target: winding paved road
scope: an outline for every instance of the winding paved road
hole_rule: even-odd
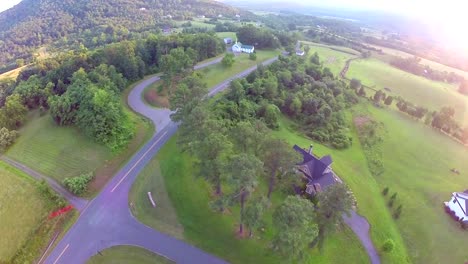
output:
[[[65,235],[46,259],[45,263],[55,264],[62,263],[67,264],[84,263],[92,256],[104,249],[117,245],[133,245],[142,247],[173,260],[178,263],[209,264],[226,263],[226,262],[189,244],[145,226],[136,220],[132,215],[128,206],[128,194],[135,179],[140,172],[177,130],[178,125],[170,120],[171,112],[167,109],[157,109],[146,105],[142,100],[141,94],[146,87],[152,83],[159,80],[159,77],[152,77],[138,84],[129,94],[128,101],[131,108],[152,120],[158,130],[153,136],[112,179],[95,199],[89,202],[83,210],[77,221]],[[257,68],[253,67],[215,86],[210,92],[210,96],[226,88],[232,79],[244,77]],[[198,69],[217,63],[222,59],[218,59],[194,67]],[[266,65],[273,62],[278,58],[274,58],[262,63]]]

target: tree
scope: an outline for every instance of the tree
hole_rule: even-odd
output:
[[[0,109],[0,124],[4,127],[11,129],[15,129],[19,127],[24,121],[26,119],[27,109],[23,104],[19,94],[14,94],[6,97],[6,102],[4,107]]]
[[[311,63],[316,65],[320,65],[320,58],[317,52],[315,52],[311,57],[310,59]]]
[[[245,209],[244,213],[243,220],[246,226],[249,230],[249,237],[252,237],[253,233],[253,230],[258,228],[263,224],[262,219],[263,216],[269,205],[269,203],[268,199],[262,196],[262,197],[252,200],[248,203]]]
[[[188,76],[182,80],[175,92],[170,96],[170,109],[175,112],[171,116],[172,121],[183,121],[191,112],[202,100],[208,91],[206,83],[201,79],[200,75],[193,73],[192,75]]]
[[[376,104],[380,103],[380,102],[382,99],[384,95],[384,93],[380,90],[378,90],[374,95],[373,99],[375,103],[378,103]]]
[[[357,79],[353,78],[350,82],[350,88],[354,90],[359,90],[357,89],[361,88],[361,81]]]
[[[269,133],[268,129],[262,121],[257,120],[252,122],[246,121],[241,121],[236,124],[230,131],[230,137],[234,146],[235,150],[240,153],[247,153],[252,154],[258,156],[260,155],[262,146],[265,139],[265,134]]]
[[[317,195],[318,204],[317,211],[317,222],[319,226],[319,239],[320,245],[323,245],[324,240],[327,234],[335,230],[338,225],[343,221],[342,214],[347,214],[349,215],[352,208],[354,202],[354,198],[351,192],[346,185],[342,184],[334,184],[322,192]]]
[[[262,160],[264,164],[268,179],[269,185],[267,196],[269,200],[276,184],[277,180],[285,176],[289,171],[293,169],[295,165],[300,159],[299,154],[291,148],[289,144],[284,141],[280,139],[273,138],[269,138],[263,142],[263,147]]]
[[[17,138],[18,132],[15,130],[11,130],[11,131],[4,127],[3,126],[0,130],[0,151],[3,151],[7,149],[10,145],[14,143],[15,139]]]
[[[361,87],[358,92],[358,95],[364,97],[366,97],[366,90],[365,92],[364,87],[361,86]]]
[[[228,67],[232,67],[232,66],[234,63],[235,62],[234,55],[233,53],[227,53],[223,58],[221,62],[223,66]]]
[[[20,67],[24,66],[24,59],[20,59],[22,58],[18,59],[17,58],[16,63],[17,67]]]
[[[195,62],[194,58],[196,55],[194,49],[188,48],[185,52],[182,47],[178,47],[180,48],[171,49],[168,55],[163,55],[161,59],[161,63],[160,67],[163,73],[163,78],[166,82],[166,84],[169,84],[171,89],[173,86],[174,78],[177,76],[182,75],[193,70],[193,66]]]
[[[384,102],[386,106],[387,105],[390,106],[391,105],[393,101],[393,97],[391,96],[387,96]]]
[[[244,215],[245,203],[249,196],[256,188],[258,184],[258,177],[262,172],[262,168],[263,164],[258,158],[250,154],[243,153],[233,156],[226,168],[226,174],[228,179],[228,183],[232,186],[235,192],[235,197],[239,197],[240,207],[240,211],[239,234],[243,234]]]
[[[318,225],[314,222],[315,218],[315,213],[313,204],[309,200],[296,196],[288,196],[280,206],[276,210],[273,215],[273,223],[277,231],[273,241],[274,246],[282,254],[290,257],[290,259],[295,261],[303,259],[306,255],[306,252],[309,247],[309,244],[315,240],[318,234]]]
[[[310,50],[310,46],[309,45],[305,45],[304,47],[304,51],[306,55],[308,54]]]
[[[252,52],[254,53],[250,53],[249,55],[249,59],[255,61],[257,60],[257,56],[256,53]]]
[[[272,104],[267,104],[260,108],[259,115],[261,117],[264,119],[266,125],[271,129],[276,129],[279,127],[278,120],[281,112],[280,110],[276,105]]]
[[[463,94],[466,95],[468,95],[468,81],[464,80],[460,83],[459,89],[458,91]]]

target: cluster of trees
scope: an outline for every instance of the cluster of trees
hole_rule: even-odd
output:
[[[212,34],[184,35],[179,34],[172,36],[158,36],[152,35],[145,39],[137,41],[129,41],[108,45],[100,49],[89,51],[82,46],[80,50],[38,62],[33,66],[27,68],[20,73],[15,83],[5,82],[0,85],[0,127],[4,127],[10,130],[15,130],[23,123],[28,109],[49,109],[52,116],[58,125],[76,125],[87,135],[114,150],[119,150],[131,139],[134,133],[134,126],[123,109],[119,95],[125,88],[128,82],[140,79],[146,74],[162,71],[165,79],[169,83],[178,75],[193,67],[196,62],[215,56],[224,51],[224,45],[221,40]]]
[[[237,33],[237,37],[240,42],[244,44],[253,45],[257,48],[279,48],[280,44],[277,37],[273,33],[273,32],[267,29],[263,28],[259,28],[252,25],[248,25],[238,29]]]
[[[420,120],[424,117],[424,122],[425,124],[442,131],[452,136],[467,145],[468,141],[468,127],[462,127],[454,118],[455,112],[455,108],[447,106],[443,107],[438,111],[430,111],[424,107],[418,106],[406,101],[399,97],[396,106],[397,106],[399,110],[409,115],[418,120]]]
[[[247,80],[233,81],[227,93],[213,101],[204,100],[208,88],[199,73],[193,73],[181,80],[178,88],[170,98],[172,108],[175,112],[172,116],[172,120],[180,122],[178,143],[181,149],[191,154],[196,160],[198,175],[212,185],[215,197],[211,204],[213,209],[221,212],[230,207],[239,204],[239,233],[243,234],[247,229],[251,237],[253,232],[264,225],[264,217],[266,211],[276,208],[273,214],[273,224],[277,232],[272,242],[278,251],[295,260],[303,258],[312,243],[324,239],[328,233],[334,231],[342,219],[342,214],[349,211],[353,203],[352,194],[341,184],[331,187],[319,195],[314,203],[307,199],[297,196],[289,196],[279,205],[272,205],[271,194],[278,190],[289,194],[293,193],[293,183],[301,182],[301,176],[294,171],[295,165],[301,158],[287,142],[272,136],[267,117],[273,110],[275,118],[279,113],[278,107],[262,97],[267,95],[259,92],[270,88],[270,96],[274,95],[277,88],[274,84],[259,83],[255,86],[257,94],[253,95],[254,87]],[[269,190],[263,194],[260,190],[260,182],[267,182]],[[255,75],[265,74],[269,71],[261,67]],[[255,103],[254,99],[259,100],[259,104]],[[272,79],[277,78],[270,73]],[[255,79],[253,75],[248,78]]]
[[[422,76],[428,79],[436,81],[451,83],[459,83],[465,80],[463,77],[453,72],[449,73],[445,71],[444,72],[433,69],[426,65],[420,64],[421,58],[415,57],[401,58],[403,57],[396,57],[389,63],[398,68],[416,75]]]
[[[277,107],[283,113],[299,123],[308,136],[323,143],[327,143],[336,148],[346,148],[351,144],[351,140],[347,135],[347,126],[344,116],[343,110],[348,107],[358,102],[358,98],[353,90],[348,88],[344,83],[336,79],[328,68],[323,68],[320,64],[320,60],[317,54],[313,54],[310,62],[305,62],[304,58],[295,56],[289,57],[282,57],[267,69],[261,67],[254,73],[247,77],[246,81],[241,84],[247,93],[247,98],[254,102],[266,102]],[[269,114],[264,118],[271,128],[276,128],[278,117],[270,106]]]
[[[15,65],[15,60],[19,58],[25,59],[27,62],[31,61],[32,53],[37,47],[50,44],[59,40],[64,44],[77,43],[85,43],[92,47],[132,38],[132,35],[147,31],[154,31],[156,24],[166,20],[169,14],[173,19],[185,20],[201,14],[211,18],[221,14],[227,17],[233,17],[237,14],[242,14],[243,17],[254,16],[251,13],[234,8],[215,1],[165,0],[140,0],[136,1],[116,0],[109,1],[89,0],[70,0],[66,1],[52,0],[44,1],[24,0],[15,7],[0,14],[0,68],[6,69]]]

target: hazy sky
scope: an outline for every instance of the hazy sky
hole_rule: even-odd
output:
[[[0,0],[0,12],[12,7],[21,1],[22,0]]]

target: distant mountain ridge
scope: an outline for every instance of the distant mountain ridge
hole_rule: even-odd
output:
[[[0,69],[16,58],[27,58],[32,50],[42,45],[47,44],[73,33],[81,33],[101,26],[123,27],[131,31],[140,31],[154,26],[162,20],[169,18],[181,20],[198,16],[215,17],[220,14],[227,17],[233,17],[237,14],[246,14],[246,12],[219,2],[207,0],[75,0],[24,0],[12,8],[0,13]]]

